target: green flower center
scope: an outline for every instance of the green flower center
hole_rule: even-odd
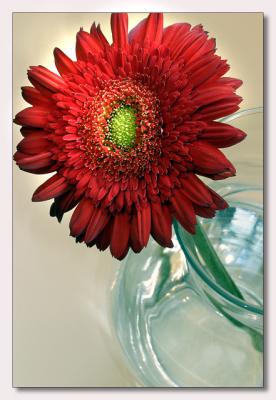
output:
[[[129,148],[134,147],[136,140],[136,127],[137,129],[136,120],[136,110],[128,105],[122,105],[113,112],[108,124],[109,128],[109,140],[113,143],[118,147],[125,149]]]

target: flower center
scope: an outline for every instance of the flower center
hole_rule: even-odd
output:
[[[136,139],[136,110],[128,105],[122,105],[113,112],[110,119],[108,124],[109,130],[108,139],[118,147],[124,149],[131,148],[135,145]]]
[[[151,169],[151,165],[161,153],[161,126],[162,122],[160,108],[160,102],[155,94],[143,80],[143,76],[134,78],[128,78],[105,81],[99,81],[98,92],[85,103],[79,128],[81,149],[85,151],[86,156],[86,166],[92,170],[108,177],[112,176],[119,180],[124,176],[139,176]]]

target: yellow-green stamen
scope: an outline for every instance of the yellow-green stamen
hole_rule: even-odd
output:
[[[115,144],[118,147],[125,149],[133,147],[135,145],[136,137],[136,116],[135,111],[132,107],[127,105],[123,105],[118,108],[114,111],[112,116],[109,122],[109,140]]]

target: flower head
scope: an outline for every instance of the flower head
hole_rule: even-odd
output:
[[[241,130],[215,120],[238,110],[241,99],[234,91],[242,84],[240,80],[223,76],[229,69],[229,65],[216,54],[215,40],[209,38],[201,25],[193,27],[186,23],[179,23],[163,28],[163,14],[151,14],[128,33],[128,15],[123,13],[111,15],[113,43],[109,44],[98,25],[93,24],[90,33],[81,30],[77,33],[76,50],[77,61],[72,61],[59,48],[54,50],[55,63],[60,76],[41,66],[29,67],[28,78],[33,86],[22,87],[22,95],[31,106],[18,113],[14,121],[22,126],[21,131],[24,138],[18,145],[14,158],[22,170],[36,174],[55,173],[33,193],[33,201],[54,200],[49,213],[60,221],[64,213],[75,208],[70,221],[70,231],[77,241],[104,250],[109,246],[113,256],[122,260],[130,247],[138,253],[147,245],[150,234],[162,246],[172,246],[171,235],[172,218],[176,218],[188,232],[195,233],[196,214],[211,219],[216,211],[227,207],[227,203],[217,194],[200,180],[197,174],[214,179],[222,179],[235,175],[235,168],[218,148],[230,146],[239,142],[246,136]]]

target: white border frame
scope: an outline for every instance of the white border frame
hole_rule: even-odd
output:
[[[154,389],[121,389],[16,389],[12,388],[12,257],[12,88],[12,12],[103,12],[120,11],[145,12],[149,11],[184,12],[264,12],[265,18],[265,85],[266,92],[265,103],[266,119],[265,123],[266,139],[266,153],[265,151],[267,201],[266,205],[267,225],[267,242],[272,237],[272,229],[275,218],[275,207],[270,206],[276,204],[276,186],[272,178],[273,172],[272,161],[275,157],[273,151],[276,147],[276,130],[272,130],[272,123],[274,118],[272,92],[276,89],[275,80],[276,65],[273,38],[276,38],[275,0],[259,0],[222,2],[221,0],[200,0],[189,2],[173,0],[168,1],[162,0],[141,0],[132,3],[119,0],[106,0],[102,2],[91,0],[87,1],[79,0],[75,1],[65,0],[44,3],[33,0],[11,0],[1,4],[0,36],[1,40],[1,60],[0,64],[1,78],[1,123],[0,160],[1,181],[0,192],[1,227],[0,232],[0,253],[1,257],[0,274],[0,313],[1,317],[0,328],[0,397],[5,400],[21,398],[30,399],[53,399],[108,398],[117,399],[141,396],[153,400],[187,395],[191,399],[230,399],[234,396],[240,395],[244,399],[255,399],[258,395],[269,399],[276,398],[276,381],[272,378],[276,344],[275,333],[276,313],[269,312],[276,300],[276,290],[272,287],[276,274],[276,267],[272,261],[272,254],[267,251],[271,242],[266,245],[266,292],[268,293],[266,306],[268,313],[266,324],[268,332],[266,339],[267,376],[265,389],[238,389],[234,390],[224,389],[180,389],[176,390]]]

